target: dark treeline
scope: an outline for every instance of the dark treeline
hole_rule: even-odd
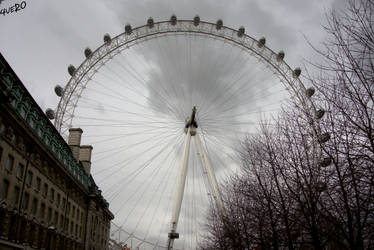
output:
[[[328,13],[328,23],[325,29],[329,35],[323,50],[317,51],[324,59],[323,63],[309,65],[318,70],[318,75],[308,77],[316,92],[312,97],[315,104],[323,109],[313,114],[298,103],[291,104],[281,115],[274,126],[263,126],[258,136],[249,136],[243,140],[239,152],[242,164],[240,173],[232,177],[223,188],[224,209],[220,210],[212,206],[206,227],[208,233],[200,243],[200,249],[370,249],[374,249],[374,60],[374,0],[350,0],[345,11]]]

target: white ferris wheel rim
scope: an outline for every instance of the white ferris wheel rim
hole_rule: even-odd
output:
[[[63,134],[71,127],[74,116],[75,109],[84,90],[87,84],[101,67],[113,57],[120,52],[138,44],[152,39],[156,39],[160,37],[179,34],[184,35],[194,34],[211,38],[223,40],[248,52],[261,59],[263,63],[269,65],[284,81],[289,88],[290,95],[295,98],[308,110],[315,113],[315,105],[306,93],[306,88],[295,72],[283,59],[279,59],[279,53],[276,53],[259,40],[253,38],[244,33],[240,34],[238,30],[223,26],[218,29],[216,23],[200,21],[197,26],[194,20],[177,20],[174,25],[170,19],[169,21],[154,22],[152,29],[148,24],[124,32],[104,43],[89,55],[72,74],[72,76],[65,87],[57,108],[56,113],[55,126],[59,132]],[[148,244],[152,243],[133,234],[133,237],[143,241]],[[157,244],[153,243],[154,247]],[[127,230],[121,229],[125,232]],[[126,232],[130,235],[132,233]]]
[[[260,45],[260,41],[253,38],[245,33],[240,36],[238,34],[239,31],[226,26],[217,29],[217,24],[200,20],[198,25],[195,25],[194,20],[177,20],[175,24],[170,20],[166,21],[155,22],[151,29],[148,24],[131,29],[131,33],[126,31],[113,38],[110,38],[110,42],[105,42],[88,56],[75,71],[65,87],[62,95],[57,107],[56,112],[54,125],[60,133],[66,132],[71,125],[76,106],[87,83],[98,70],[108,61],[114,56],[123,50],[131,47],[139,43],[158,37],[172,34],[183,33],[197,34],[227,41],[236,46],[253,53],[253,55],[261,58],[279,74],[290,88],[291,97],[293,96],[305,106],[307,110],[311,110],[315,111],[315,105],[305,94],[306,88],[295,72],[283,59],[279,60],[278,55],[283,52],[276,53],[264,44]]]

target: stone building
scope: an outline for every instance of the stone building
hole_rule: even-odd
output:
[[[0,249],[79,249],[89,250],[108,249],[110,222],[114,217],[109,210],[109,205],[101,194],[90,173],[92,146],[80,145],[82,133],[81,129],[71,129],[67,144],[37,104],[0,53]]]

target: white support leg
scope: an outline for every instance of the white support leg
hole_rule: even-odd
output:
[[[195,129],[194,128],[188,127],[185,139],[185,142],[181,166],[179,170],[179,176],[178,174],[177,184],[174,203],[173,210],[171,225],[171,232],[169,233],[168,246],[168,250],[169,250],[173,249],[173,245],[176,234],[177,235],[176,231],[181,208],[182,201],[184,192],[186,178],[188,165],[189,152],[190,148],[191,134],[191,129]]]
[[[195,143],[197,146],[198,152],[199,152],[202,163],[203,168],[205,172],[206,172],[208,176],[208,180],[211,190],[213,196],[217,206],[220,211],[223,207],[222,199],[219,190],[215,174],[210,164],[210,162],[205,151],[202,146],[200,138],[198,133],[196,131],[195,138]]]

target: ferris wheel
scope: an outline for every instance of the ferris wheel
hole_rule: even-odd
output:
[[[56,111],[55,126],[65,138],[70,127],[79,127],[84,130],[83,143],[92,145],[94,149],[92,156],[92,175],[102,189],[104,197],[109,201],[111,210],[115,216],[111,237],[121,243],[144,249],[195,249],[204,233],[204,220],[210,203],[221,207],[220,183],[238,169],[239,163],[235,155],[239,143],[246,135],[257,133],[260,124],[265,121],[271,127],[271,120],[280,111],[280,107],[291,99],[297,99],[310,113],[317,111],[310,99],[314,92],[312,88],[306,89],[299,79],[300,68],[292,69],[284,62],[285,52],[276,53],[267,47],[265,38],[255,39],[245,34],[243,26],[237,30],[224,26],[221,19],[214,23],[201,21],[197,15],[191,20],[178,20],[174,15],[167,21],[156,22],[150,17],[147,24],[136,28],[126,25],[123,33],[113,38],[109,34],[104,35],[104,43],[94,51],[88,48],[84,50],[85,59],[79,67],[69,66],[68,71],[71,77],[65,88],[56,85],[55,92],[61,98]]]

